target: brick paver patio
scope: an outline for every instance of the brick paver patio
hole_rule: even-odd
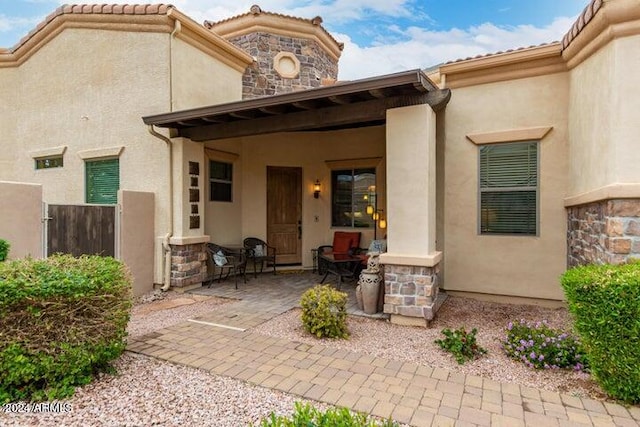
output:
[[[380,358],[321,345],[311,345],[253,333],[250,328],[297,306],[301,293],[319,280],[318,275],[302,274],[265,275],[241,285],[236,291],[230,281],[199,289],[194,293],[234,298],[239,300],[222,306],[216,312],[144,336],[130,342],[127,350],[201,369],[314,400],[349,408],[416,426],[640,426],[640,407],[630,407],[525,387],[405,362]],[[349,310],[356,311],[353,286],[345,286],[351,298]]]

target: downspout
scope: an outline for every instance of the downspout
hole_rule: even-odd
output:
[[[166,143],[169,150],[169,183],[168,187],[169,197],[169,222],[168,231],[163,239],[164,269],[163,273],[164,277],[164,281],[163,285],[160,289],[167,292],[171,283],[171,254],[170,239],[173,234],[174,217],[173,206],[173,150],[171,140],[154,129],[153,125],[149,125],[148,130],[150,134],[160,139]],[[181,30],[181,22],[175,19],[174,29],[170,34],[169,57],[169,84],[170,110],[173,111],[173,39]]]
[[[169,197],[169,224],[168,231],[163,239],[164,269],[163,273],[164,277],[164,282],[161,288],[162,291],[166,291],[170,288],[171,270],[171,248],[169,243],[173,233],[173,172],[172,168],[173,164],[173,152],[171,140],[165,136],[157,132],[152,125],[148,125],[148,130],[150,134],[162,140],[167,144],[169,151],[169,183],[168,187]]]

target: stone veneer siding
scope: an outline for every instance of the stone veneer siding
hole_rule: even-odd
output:
[[[308,39],[287,37],[268,33],[252,33],[228,40],[256,59],[256,63],[247,68],[243,77],[243,99],[254,98],[279,94],[319,87],[323,78],[337,79],[338,65],[315,41]],[[281,52],[292,52],[300,62],[300,72],[296,78],[283,78],[276,71],[274,67],[274,57]]]
[[[397,265],[385,264],[385,280],[384,313],[409,317],[424,318],[427,322],[433,319],[437,310],[438,284],[439,265],[428,267]]]
[[[640,258],[640,199],[615,199],[596,202],[568,208],[568,267],[593,263],[600,264],[604,263],[617,264],[623,263],[632,258]]]
[[[200,284],[207,279],[207,262],[208,254],[206,248],[206,244],[194,244],[190,245],[171,245],[171,287],[182,288]]]

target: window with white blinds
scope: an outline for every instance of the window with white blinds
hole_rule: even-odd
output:
[[[513,143],[500,143],[481,146],[479,155],[480,185],[480,234],[489,234],[538,235],[538,142],[515,142]]]

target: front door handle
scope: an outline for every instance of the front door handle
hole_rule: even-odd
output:
[[[302,231],[302,223],[300,219],[298,222],[298,237],[299,241],[301,239]]]

